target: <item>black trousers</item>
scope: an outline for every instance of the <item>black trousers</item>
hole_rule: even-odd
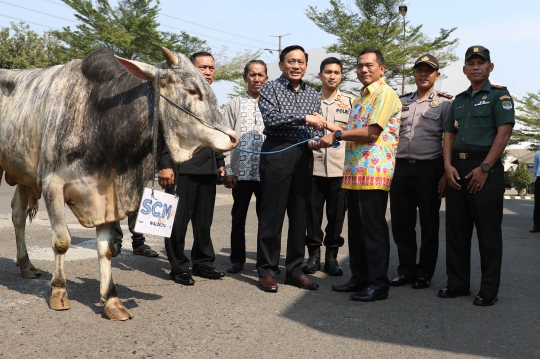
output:
[[[341,188],[343,177],[329,177],[313,176],[312,183],[311,198],[311,209],[308,213],[308,219],[306,243],[308,247],[322,246],[323,242],[326,247],[340,247],[344,244],[344,240],[341,236],[345,216],[346,206],[346,190]],[[324,234],[322,228],[323,215],[325,203],[326,203],[326,212],[327,224]]]
[[[439,213],[441,202],[438,191],[438,186],[442,173],[439,159],[428,161],[419,161],[415,163],[410,163],[406,160],[397,160],[391,186],[390,193],[391,221],[393,238],[398,250],[399,261],[398,274],[414,277],[423,277],[430,281],[434,273],[438,256],[439,240],[439,228],[440,222]],[[417,209],[418,207],[421,230],[421,244],[419,252],[419,257],[417,263],[417,240],[416,233]]]
[[[176,274],[189,272],[189,260],[184,252],[186,234],[189,221],[192,223],[194,240],[191,252],[192,267],[215,269],[215,255],[210,233],[213,217],[216,193],[216,175],[212,174],[200,175],[175,173],[176,191],[179,201],[170,238],[165,238],[165,246],[168,259],[171,265],[171,273]]]
[[[300,267],[303,261],[305,250],[305,241],[307,222],[307,215],[311,185],[311,178],[313,163],[313,155],[306,143],[280,153],[261,156],[260,172],[261,182],[261,202],[257,242],[257,268],[260,276],[271,275],[275,276],[279,263],[283,222],[286,210],[289,221],[289,228],[287,237],[286,268],[287,274],[295,277],[302,274]],[[267,138],[263,144],[262,151],[276,151],[287,147],[292,144]]]
[[[388,225],[385,218],[389,192],[381,190],[348,190],[348,239],[350,258],[350,266],[352,274],[351,282],[377,290],[388,291],[389,287],[388,270],[389,265],[390,243]]]
[[[540,228],[540,177],[536,177],[535,185],[534,198],[534,202],[533,219],[534,227],[539,228]]]
[[[481,263],[481,278],[480,293],[497,294],[499,290],[503,247],[502,238],[503,197],[505,192],[503,166],[500,160],[493,166],[494,172],[489,175],[481,191],[474,194],[470,193],[467,187],[469,180],[464,177],[480,164],[481,160],[466,160],[454,159],[452,164],[459,173],[461,189],[457,190],[447,187],[446,192],[446,246],[448,286],[460,289],[470,289],[470,269],[471,243],[473,227],[476,227]]]
[[[128,224],[129,230],[132,235],[132,248],[135,249],[139,247],[145,243],[145,238],[143,234],[134,231],[135,223],[136,225],[137,212],[134,212],[128,215]],[[115,245],[122,246],[123,232],[120,225],[120,222],[116,222],[114,229],[114,241]]]
[[[254,194],[256,198],[256,209],[257,217],[259,217],[261,193],[260,181],[246,180],[244,181],[237,181],[235,188],[232,189],[232,194],[234,202],[231,211],[232,220],[231,239],[231,253],[230,257],[231,263],[246,263],[246,242],[245,231],[246,219],[252,195]]]

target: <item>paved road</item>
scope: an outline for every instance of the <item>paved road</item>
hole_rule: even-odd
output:
[[[331,284],[346,281],[349,275],[347,244],[340,250],[339,259],[345,270],[344,278],[331,278],[319,272],[313,277],[322,285],[318,291],[309,292],[281,284],[277,294],[264,293],[256,288],[255,253],[256,218],[253,207],[249,214],[247,237],[248,262],[243,273],[215,281],[196,277],[195,287],[175,285],[167,276],[169,268],[161,238],[149,237],[147,242],[161,254],[159,258],[146,258],[132,255],[127,234],[122,255],[113,260],[113,275],[119,295],[135,318],[126,322],[112,322],[104,319],[99,301],[99,277],[93,230],[83,229],[70,214],[68,221],[73,240],[67,255],[66,270],[72,310],[57,313],[48,308],[49,283],[54,269],[53,255],[50,249],[50,231],[45,209],[41,207],[36,221],[27,227],[28,244],[33,262],[44,273],[40,279],[32,280],[23,279],[14,263],[15,251],[14,232],[11,226],[9,205],[13,188],[3,184],[0,188],[0,234],[3,240],[0,258],[0,358],[147,358],[397,358],[536,358],[540,350],[539,258],[540,234],[529,234],[533,202],[529,200],[505,200],[503,282],[498,305],[483,309],[472,305],[473,296],[444,300],[436,297],[437,291],[445,285],[444,206],[441,212],[442,222],[440,259],[432,286],[425,290],[414,290],[409,287],[392,289],[388,300],[372,303],[351,302],[347,295],[330,291]],[[224,270],[228,266],[231,196],[222,186],[219,190],[212,233],[216,250],[218,268]],[[477,246],[474,242],[471,292],[478,292],[480,267]],[[397,261],[396,247],[392,245],[390,277],[396,275]],[[191,247],[192,237],[188,230],[187,248]],[[277,281],[282,284],[285,275],[283,270]]]

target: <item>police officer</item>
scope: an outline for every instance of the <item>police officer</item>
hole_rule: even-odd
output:
[[[334,276],[340,276],[344,273],[337,260],[338,249],[344,244],[344,240],[341,236],[346,207],[345,190],[341,188],[343,173],[345,150],[345,144],[335,148],[326,148],[313,151],[314,159],[311,199],[311,207],[308,211],[308,222],[306,242],[309,257],[301,268],[304,273],[312,274],[320,269],[320,248],[323,243],[326,248],[324,271],[328,274]],[[328,57],[321,62],[320,69],[318,76],[322,83],[322,88],[319,94],[323,115],[326,121],[341,128],[346,128],[353,98],[349,95],[342,92],[337,88],[342,78],[342,64],[340,60],[334,57]],[[321,228],[325,203],[326,207],[327,226],[324,234]]]
[[[417,88],[416,92],[405,94],[400,97],[402,104],[402,122],[400,130],[400,138],[397,151],[395,171],[390,190],[391,218],[393,237],[398,249],[399,262],[398,275],[389,285],[400,286],[412,283],[412,287],[416,289],[428,288],[436,266],[439,243],[439,212],[442,196],[446,182],[442,157],[442,142],[443,126],[451,106],[451,96],[434,90],[434,83],[440,76],[438,59],[431,55],[427,54],[419,57],[413,66],[413,74]],[[421,245],[417,264],[416,217],[417,207],[419,211],[421,231]]]
[[[470,87],[455,98],[444,126],[445,134],[443,148],[445,169],[448,185],[446,192],[446,219],[447,287],[439,291],[438,296],[444,298],[451,298],[470,295],[470,257],[473,226],[476,227],[481,261],[481,279],[480,290],[474,301],[474,305],[487,306],[497,303],[500,280],[502,253],[502,228],[504,181],[504,169],[500,158],[512,133],[515,112],[513,101],[506,87],[491,84],[488,78],[495,66],[490,59],[490,51],[482,46],[472,46],[466,50],[463,71],[471,83]]]

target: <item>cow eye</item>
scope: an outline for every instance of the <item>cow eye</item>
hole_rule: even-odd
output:
[[[199,90],[193,89],[186,89],[187,92],[191,95],[196,97],[200,97],[200,95],[198,91]]]

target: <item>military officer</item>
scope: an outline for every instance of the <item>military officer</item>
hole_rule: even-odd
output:
[[[306,241],[309,257],[301,268],[304,273],[312,274],[320,269],[320,248],[323,243],[326,248],[324,271],[328,274],[334,276],[340,276],[344,273],[337,260],[338,249],[344,244],[344,240],[341,236],[346,207],[345,190],[341,188],[343,173],[345,150],[345,144],[335,148],[326,148],[313,151],[314,159],[314,164],[312,181],[311,206],[308,210],[308,224]],[[341,92],[338,88],[342,78],[342,64],[340,60],[334,57],[330,57],[323,60],[320,65],[320,72],[318,76],[322,83],[322,88],[319,94],[323,115],[326,121],[341,128],[346,128],[353,98],[351,95]],[[325,203],[326,207],[327,226],[324,234],[321,228]]]
[[[506,87],[491,84],[488,78],[495,65],[491,62],[489,50],[482,46],[472,46],[466,50],[463,72],[472,84],[467,90],[457,95],[451,106],[448,118],[444,126],[445,134],[443,148],[445,169],[448,185],[446,192],[446,223],[447,287],[439,291],[438,296],[444,298],[451,298],[470,295],[470,257],[473,226],[476,227],[481,261],[481,280],[480,289],[474,301],[474,305],[487,306],[497,303],[500,280],[502,253],[502,229],[504,182],[503,165],[500,158],[512,133],[515,112],[513,100]]]
[[[428,288],[437,262],[439,242],[439,211],[446,180],[443,174],[442,144],[443,126],[451,106],[451,95],[435,91],[434,86],[436,81],[440,76],[438,59],[431,55],[427,54],[419,57],[413,66],[413,74],[417,88],[416,92],[405,94],[399,97],[403,105],[401,121],[400,136],[396,157],[395,171],[390,190],[391,220],[394,241],[397,245],[399,258],[398,275],[389,285],[400,286],[412,283],[412,287],[416,289]],[[418,209],[420,217],[421,243],[417,264],[416,214]]]

